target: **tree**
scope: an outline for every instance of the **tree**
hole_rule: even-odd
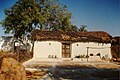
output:
[[[81,32],[87,32],[86,26],[87,27],[86,25],[81,25],[80,29],[78,30]]]
[[[3,19],[1,23],[4,29],[5,29],[5,33],[10,33],[14,34],[15,38],[22,38],[20,37],[29,33],[31,33],[32,30],[38,28],[41,30],[47,30],[66,31],[71,30],[71,23],[70,21],[71,17],[71,13],[68,11],[66,6],[60,3],[59,4],[57,0],[18,0],[13,6],[9,8],[4,11],[6,16],[4,20]]]
[[[28,33],[26,32],[30,32],[33,28],[32,24],[36,23],[36,17],[35,15],[39,14],[35,12],[38,12],[38,8],[36,4],[35,6],[35,1],[33,0],[27,1],[29,0],[20,0],[10,8],[5,10],[5,14],[6,16],[4,20],[2,22],[2,26],[4,27],[5,31],[5,33],[13,33],[16,38],[21,38],[22,35]]]
[[[75,25],[71,25],[72,31],[74,31],[78,32],[79,30],[77,26]]]

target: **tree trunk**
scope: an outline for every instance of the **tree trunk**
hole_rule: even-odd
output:
[[[13,53],[15,50],[15,41],[14,43],[15,38],[13,34],[13,39],[12,43],[13,43],[12,45],[13,49]]]
[[[31,52],[33,53],[34,49],[34,45],[35,41],[32,41],[32,48]]]

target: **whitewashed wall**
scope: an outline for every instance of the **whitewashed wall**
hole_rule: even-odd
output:
[[[0,49],[1,51],[3,47],[2,47],[4,43],[4,40],[0,42]]]
[[[53,56],[51,55],[55,56],[56,54],[57,58],[61,58],[62,52],[61,47],[61,45],[62,47],[61,42],[55,41],[37,41],[39,42],[36,41],[34,45],[34,53],[33,58],[48,58],[49,55]]]
[[[71,57],[73,58],[77,55],[87,55],[87,48],[85,47],[90,47],[97,48],[99,49],[93,49],[89,48],[88,51],[88,55],[90,55],[92,53],[95,55],[99,53],[100,53],[102,58],[104,56],[109,58],[113,57],[111,55],[111,48],[110,50],[111,44],[106,44],[100,43],[88,42],[90,43],[86,42],[87,43],[80,42],[76,42],[78,43],[73,43],[72,46]]]

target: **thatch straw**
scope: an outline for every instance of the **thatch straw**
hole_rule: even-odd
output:
[[[53,31],[46,31],[34,30],[32,33],[32,39],[35,40],[41,41],[46,40],[50,40],[65,41],[80,42],[98,42],[102,43],[100,42],[105,43],[110,43],[112,38],[112,36],[107,33],[103,31],[99,31],[87,32],[75,32],[71,31],[67,32]]]

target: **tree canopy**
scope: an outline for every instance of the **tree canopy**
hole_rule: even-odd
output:
[[[78,28],[76,25],[71,25],[72,27],[71,26],[72,31],[83,32],[87,32],[87,28],[86,30],[87,26],[88,25],[80,25],[82,26]]]
[[[87,32],[87,28],[86,30],[87,26],[88,25],[81,25],[81,27],[79,29],[80,32]]]
[[[66,6],[61,3],[60,3],[56,0],[18,0],[14,5],[4,11],[6,16],[4,20],[3,19],[1,23],[4,29],[5,29],[5,33],[10,33],[15,34],[13,35],[17,38],[21,38],[21,36],[29,33],[34,29],[36,29],[36,28],[41,30],[45,30],[66,31],[72,30],[71,21],[70,23],[71,16],[71,12],[68,11]]]

